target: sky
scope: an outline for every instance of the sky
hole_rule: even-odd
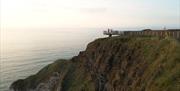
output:
[[[180,28],[180,0],[1,0],[0,4],[0,17],[1,29],[14,28],[99,28],[104,27],[102,28],[111,27],[109,28],[118,27],[163,27],[176,28]]]

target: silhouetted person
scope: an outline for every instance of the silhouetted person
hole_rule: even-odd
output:
[[[112,37],[112,29],[108,29],[109,37]]]

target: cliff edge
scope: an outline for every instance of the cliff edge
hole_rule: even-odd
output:
[[[29,77],[25,79],[21,79],[16,81],[11,85],[10,89],[16,91],[180,91],[180,43],[174,39],[169,38],[161,39],[157,37],[113,37],[109,38],[104,38],[98,39],[88,44],[88,45],[85,51],[80,52],[78,56],[76,56],[69,60],[65,60],[61,59],[56,61],[53,63],[48,65],[41,70],[36,74]]]

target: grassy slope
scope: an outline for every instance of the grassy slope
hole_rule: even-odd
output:
[[[145,37],[136,37],[126,38],[116,37],[108,39],[100,39],[95,42],[100,42],[100,44],[105,42],[109,44],[117,44],[119,43],[125,45],[128,50],[135,52],[135,57],[141,57],[144,61],[140,61],[145,63],[134,64],[136,65],[133,64],[134,68],[138,68],[140,66],[144,66],[144,64],[147,64],[145,68],[144,67],[145,70],[141,78],[140,77],[141,81],[139,84],[141,85],[137,85],[131,86],[131,90],[134,91],[138,91],[143,88],[143,90],[148,91],[179,91],[180,89],[180,44],[177,40],[170,38],[161,39],[156,37],[147,37],[143,36]],[[112,77],[111,80],[112,80],[116,79]],[[135,62],[136,58],[134,58],[133,62],[134,60]],[[131,79],[137,79],[135,78],[131,77],[133,78]],[[126,54],[126,52],[123,53]]]
[[[157,42],[154,42],[154,45],[157,45],[152,47],[151,45],[147,44],[146,44],[147,46],[145,47],[144,54],[147,58],[146,60],[149,61],[149,65],[147,70],[146,70],[144,75],[143,76],[144,82],[143,82],[146,86],[148,90],[149,91],[176,91],[180,90],[180,82],[179,84],[180,78],[180,43],[175,40],[168,38],[167,39],[161,40]],[[148,79],[146,78],[152,78],[150,79],[146,80]],[[153,77],[148,77],[151,76]]]

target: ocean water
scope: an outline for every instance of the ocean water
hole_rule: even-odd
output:
[[[42,68],[58,59],[69,59],[74,56],[78,55],[79,51],[84,51],[88,43],[96,39],[97,38],[104,37],[102,33],[102,29],[97,29],[93,28],[83,29],[82,28],[72,29],[68,28],[70,29],[20,29],[12,30],[14,29],[8,30],[1,30],[0,51],[0,91],[8,91],[10,84],[18,79],[22,79],[36,73]]]

